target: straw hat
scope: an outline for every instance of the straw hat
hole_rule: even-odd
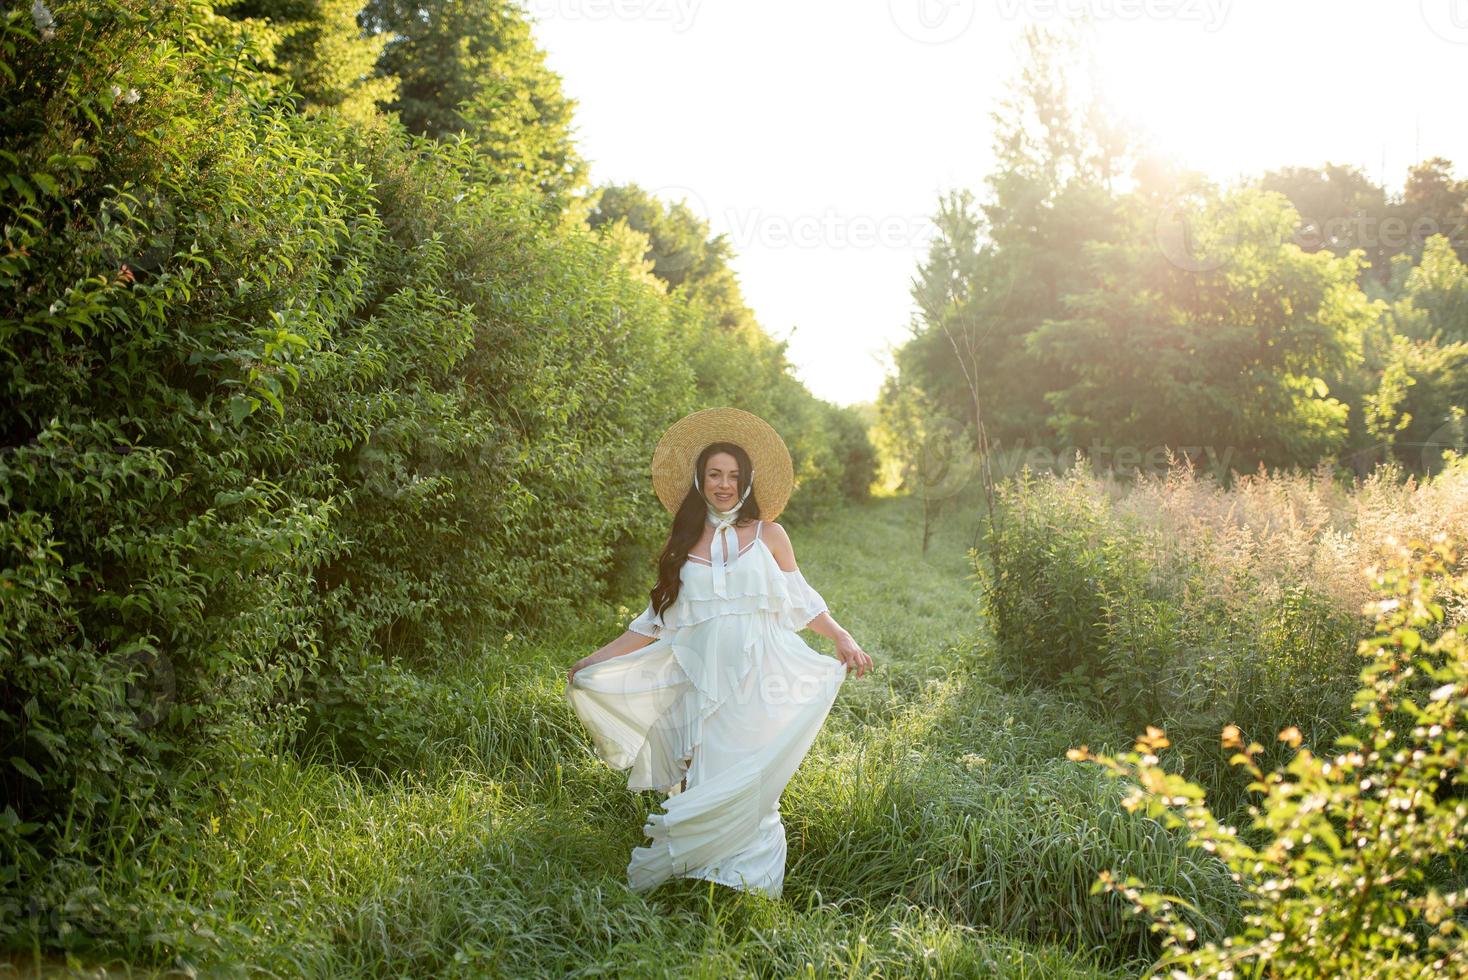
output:
[[[655,492],[666,509],[675,514],[693,485],[694,469],[699,454],[710,443],[724,441],[736,443],[750,456],[754,483],[752,494],[759,502],[762,520],[774,520],[784,508],[794,487],[793,464],[787,446],[774,428],[757,415],[733,407],[722,407],[696,411],[675,422],[662,436],[654,451],[651,468]]]

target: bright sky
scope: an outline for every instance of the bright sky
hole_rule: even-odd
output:
[[[1085,10],[1093,18],[1096,56],[1109,102],[1148,132],[1155,147],[1222,181],[1285,165],[1354,164],[1395,193],[1413,162],[1439,154],[1455,162],[1457,177],[1468,176],[1468,128],[1459,125],[1468,46],[1468,0],[819,0],[520,0],[536,23],[535,35],[577,106],[577,138],[595,182],[636,182],[670,201],[681,198],[731,238],[744,295],[767,332],[790,341],[788,354],[802,380],[818,396],[843,405],[873,399],[888,366],[886,351],[909,335],[911,278],[922,258],[939,194],[962,185],[982,197],[991,162],[989,117],[1017,65],[1019,33],[1025,21],[1053,24]]]

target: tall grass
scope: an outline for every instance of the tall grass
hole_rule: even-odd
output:
[[[997,637],[997,662],[1007,676],[1056,689],[1137,731],[1149,723],[1166,727],[1179,749],[1174,763],[1203,785],[1224,814],[1244,804],[1247,777],[1229,765],[1216,740],[1228,722],[1267,745],[1266,763],[1273,766],[1283,755],[1273,734],[1293,724],[1313,741],[1326,742],[1345,728],[1360,666],[1356,643],[1371,633],[1367,568],[1386,559],[1391,543],[1468,525],[1468,467],[1460,463],[1421,485],[1390,464],[1347,486],[1328,465],[1313,472],[1244,474],[1227,490],[1180,462],[1159,475],[1142,474],[1129,484],[1078,466],[1061,474],[1024,472],[1000,486],[1003,514],[990,542],[1000,556],[998,568],[979,564],[985,607]]]
[[[320,976],[1129,976],[1156,955],[1157,943],[1114,896],[1088,894],[1100,869],[1122,866],[1197,903],[1200,933],[1219,934],[1236,914],[1232,884],[1219,864],[1155,821],[1125,813],[1110,782],[1063,757],[1076,744],[1123,747],[1120,727],[1048,691],[996,686],[966,570],[970,528],[948,523],[922,557],[917,503],[899,498],[851,508],[830,524],[791,530],[802,569],[882,667],[867,678],[849,681],[782,804],[790,841],[785,894],[777,901],[697,880],[676,879],[643,897],[627,891],[623,869],[657,794],[627,792],[623,776],[599,763],[561,697],[565,666],[623,627],[631,608],[589,607],[581,620],[540,636],[495,636],[472,658],[430,674],[399,671],[382,686],[399,700],[361,713],[352,759],[332,757],[321,740],[304,753],[241,762],[233,771],[209,773],[212,802],[196,812],[170,814],[149,837],[121,838],[112,853],[78,855],[68,876],[41,887],[33,915],[65,918],[78,962],[193,967],[211,975]],[[830,653],[830,641],[805,633],[811,644]]]

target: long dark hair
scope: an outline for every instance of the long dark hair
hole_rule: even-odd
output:
[[[660,615],[676,601],[681,583],[680,573],[692,547],[700,539],[708,510],[706,500],[698,488],[693,485],[691,473],[689,488],[673,519],[669,535],[658,561],[658,580],[651,592],[651,601],[655,614]],[[699,475],[699,485],[703,483],[702,475],[709,457],[720,452],[728,453],[736,459],[739,475],[738,494],[743,494],[753,476],[750,458],[743,448],[731,442],[715,442],[705,447],[696,460],[693,473]],[[760,512],[756,493],[752,489],[739,509],[736,521],[741,522],[759,518]]]

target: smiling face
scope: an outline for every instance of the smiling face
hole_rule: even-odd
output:
[[[739,498],[739,476],[738,463],[733,455],[725,452],[718,452],[711,455],[706,462],[701,484],[704,498],[717,509],[723,511],[730,509]]]

